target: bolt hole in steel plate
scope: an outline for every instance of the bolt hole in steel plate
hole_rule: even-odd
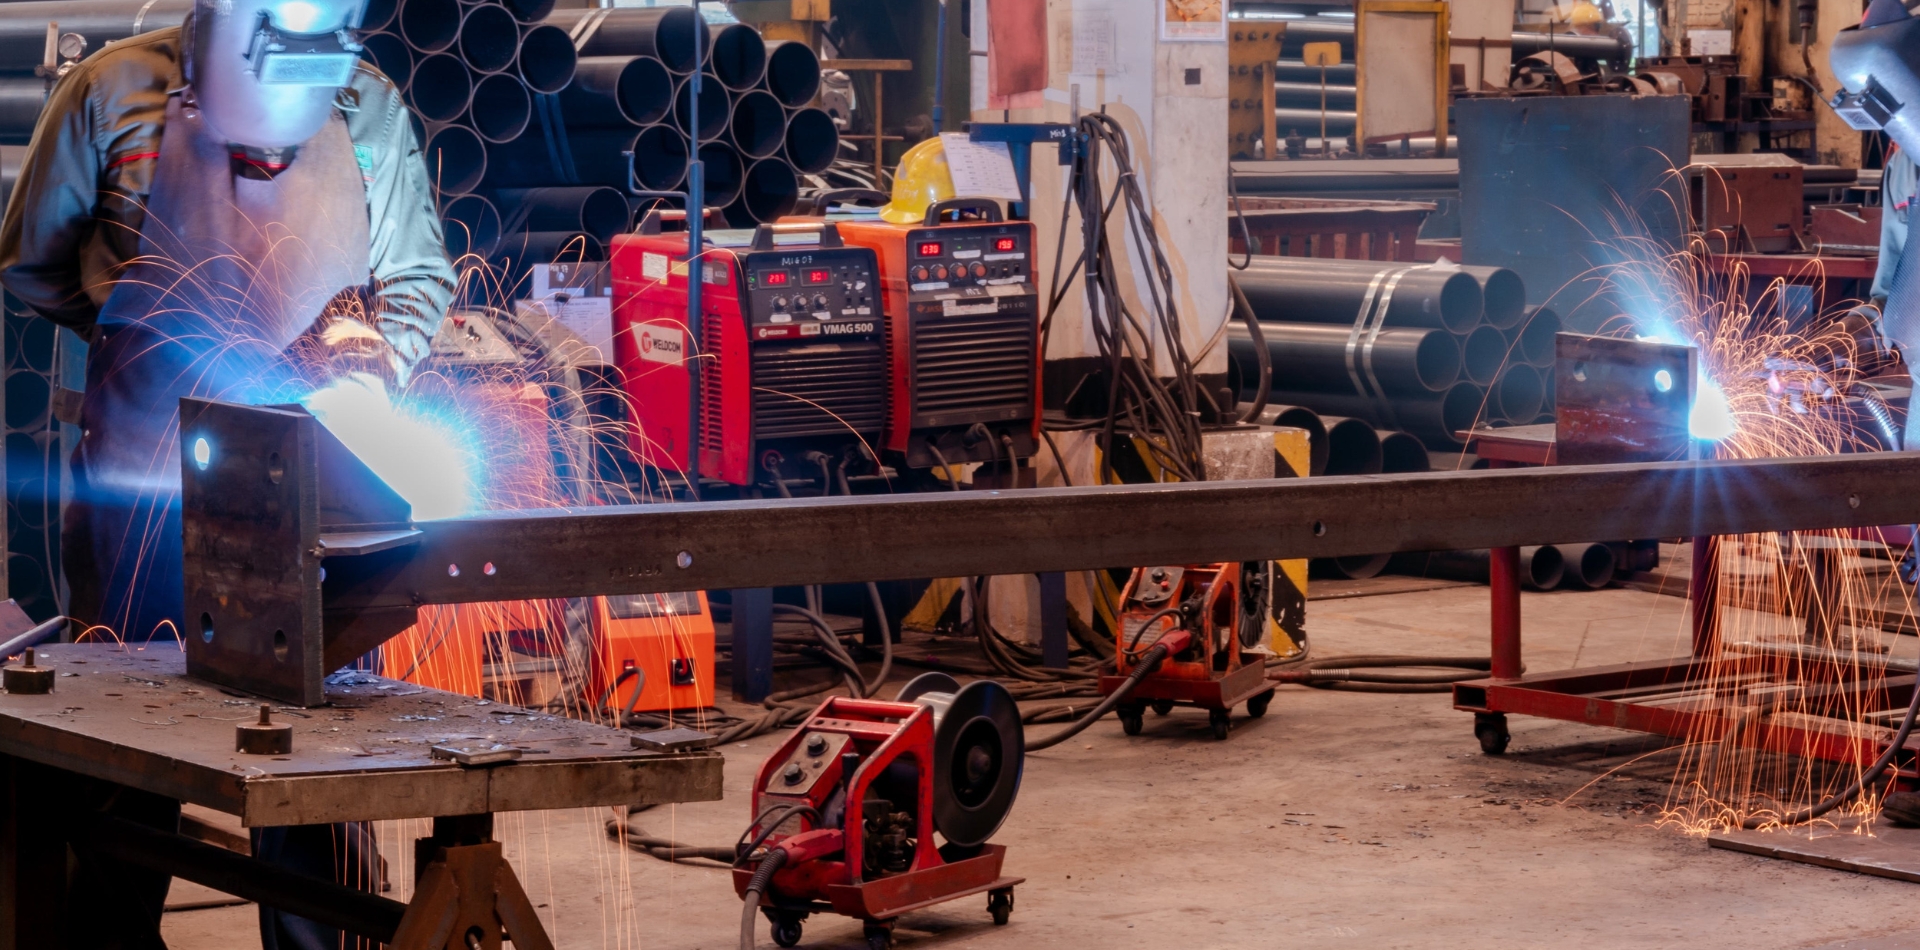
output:
[[[448,564],[447,572],[449,577],[456,577],[460,576],[460,569],[458,565],[453,563]]]
[[[201,634],[203,642],[210,643],[214,640],[214,629],[213,620],[210,614],[203,612],[200,617],[201,625]]]
[[[284,630],[275,630],[273,638],[273,652],[276,660],[283,663],[287,660],[289,653],[288,641]]]
[[[269,455],[267,476],[272,484],[278,485],[282,483],[285,473],[285,464],[279,453],[275,452]]]
[[[207,469],[210,463],[211,455],[210,445],[206,438],[200,437],[193,442],[193,458],[198,468],[202,470]]]
[[[1327,530],[1324,522],[1315,520],[1311,526],[1312,532],[1315,537],[1321,537],[1325,535]]]
[[[676,563],[679,568],[684,569],[690,568],[693,562],[692,556],[689,552],[681,551],[676,555]]]

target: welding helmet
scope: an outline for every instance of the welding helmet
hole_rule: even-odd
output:
[[[895,172],[891,202],[880,210],[880,218],[891,223],[909,225],[923,222],[928,208],[935,203],[953,198],[955,190],[944,147],[940,138],[935,136],[916,144],[904,154]]]
[[[1860,24],[1835,33],[1830,49],[1830,65],[1843,88],[1830,103],[1837,113],[1856,130],[1884,130],[1899,146],[1920,155],[1920,75],[1916,75],[1915,64],[1920,64],[1920,19],[1910,14],[1899,0],[1873,0]]]
[[[329,116],[337,92],[351,81],[361,48],[350,32],[358,27],[367,0],[197,0],[188,41],[188,82],[195,102],[211,128],[230,143],[259,148],[285,148],[300,145],[318,132]]]

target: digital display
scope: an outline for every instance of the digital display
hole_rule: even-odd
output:
[[[831,279],[831,271],[826,269],[812,269],[805,272],[804,278],[804,282],[809,285],[817,285],[829,283]]]
[[[1009,252],[1015,250],[1016,246],[1016,240],[1011,237],[1002,237],[996,239],[994,243],[994,250],[998,252]]]
[[[764,272],[762,276],[762,281],[765,286],[783,286],[788,284],[790,280],[790,276],[787,272],[781,271]]]
[[[922,242],[917,245],[917,255],[920,257],[936,257],[941,255],[943,250],[943,245],[939,242]]]

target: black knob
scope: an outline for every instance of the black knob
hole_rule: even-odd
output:
[[[781,775],[786,785],[797,785],[804,779],[805,771],[797,762],[788,765]]]
[[[785,297],[776,296],[772,301],[772,306],[775,311],[783,311],[787,309],[788,301]]]
[[[828,306],[828,298],[823,294],[819,294],[814,297],[814,304],[817,309],[826,309]]]

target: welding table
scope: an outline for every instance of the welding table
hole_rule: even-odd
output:
[[[86,816],[68,808],[60,788],[83,779],[102,780],[235,815],[248,827],[434,817],[436,836],[457,832],[497,864],[502,895],[521,891],[490,840],[491,814],[508,811],[717,800],[721,797],[721,755],[710,751],[666,753],[633,750],[626,732],[347,670],[329,677],[324,707],[275,709],[275,717],[294,724],[293,752],[281,757],[234,752],[236,724],[257,719],[260,702],[184,676],[184,654],[172,643],[155,643],[142,649],[109,644],[50,645],[42,649],[38,663],[56,670],[54,691],[45,695],[0,694],[0,754],[7,805],[0,823],[0,948],[63,948],[59,919],[70,842],[84,840]],[[470,768],[432,756],[433,746],[519,750],[518,760]],[[393,921],[411,906],[364,894],[340,912]],[[244,856],[215,854],[227,869],[202,883],[231,892],[248,884]],[[214,849],[177,835],[162,835],[162,844],[203,854]],[[427,865],[422,862],[414,904],[432,895]],[[430,939],[408,944],[405,921],[390,945],[442,948]],[[520,950],[549,945],[542,934],[514,940]],[[481,946],[500,947],[498,927]],[[311,880],[313,890],[326,891],[329,883]],[[172,873],[195,879],[190,868]]]

